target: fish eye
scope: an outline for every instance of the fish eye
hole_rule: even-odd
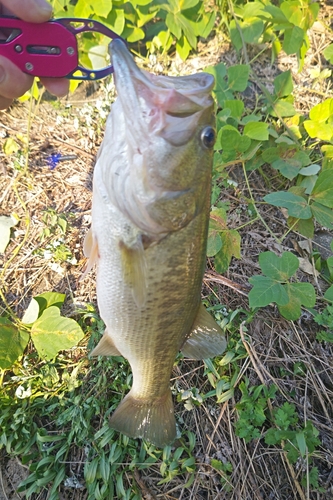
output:
[[[202,130],[201,135],[201,140],[203,144],[207,149],[211,149],[214,146],[216,138],[216,133],[214,128],[210,126],[207,126]]]

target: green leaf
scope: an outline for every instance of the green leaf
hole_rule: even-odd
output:
[[[288,21],[286,17],[280,8],[272,4],[268,4],[267,6],[266,4],[263,10],[265,10],[263,11],[269,13],[272,19],[271,20],[276,24],[284,24],[288,22]]]
[[[177,52],[184,61],[186,60],[191,50],[191,46],[188,42],[186,37],[184,35],[180,37],[180,38],[176,43],[176,48]]]
[[[305,456],[307,448],[304,432],[300,431],[302,432],[297,432],[295,438],[296,436],[296,440],[301,456],[303,457]]]
[[[230,22],[229,27],[229,31],[232,44],[234,45],[237,51],[239,51],[242,47],[243,44],[242,39],[240,35],[239,30],[234,19],[233,18]]]
[[[59,308],[55,306],[51,306],[46,309],[38,320],[33,325],[31,332],[31,336],[37,351],[41,358],[52,359],[56,356],[59,351],[69,349],[76,345],[84,336],[83,332],[77,322],[71,319],[60,316],[60,312]]]
[[[220,145],[223,150],[230,151],[234,150],[239,152],[243,152],[247,150],[251,145],[251,141],[249,137],[245,136],[241,136],[241,135],[236,128],[230,125],[226,125],[220,130],[219,137],[220,141]]]
[[[299,300],[301,304],[308,308],[314,307],[316,301],[316,297],[315,290],[312,284],[304,282],[298,283],[292,283],[288,284],[288,289],[289,296],[296,295]]]
[[[298,319],[300,317],[301,313],[301,305],[299,300],[297,296],[289,296],[289,300],[287,304],[285,305],[278,305],[278,309],[281,315],[285,318],[290,321],[294,321]]]
[[[125,25],[125,19],[124,10],[122,9],[112,9],[107,18],[107,22],[104,21],[105,24],[110,27],[113,31],[119,35],[123,32]]]
[[[291,216],[302,219],[307,219],[311,218],[312,214],[311,209],[304,198],[296,195],[290,192],[280,191],[279,192],[271,193],[267,195],[263,198],[266,202],[274,206],[283,207],[288,209],[289,216]]]
[[[191,46],[192,48],[196,49],[197,43],[197,38],[195,34],[195,23],[192,24],[190,20],[186,18],[186,16],[182,13],[178,13],[177,16],[177,21],[180,26],[185,37]]]
[[[112,1],[108,0],[98,0],[93,3],[93,5],[94,13],[99,16],[106,18],[111,10],[112,10]]]
[[[286,29],[284,34],[283,49],[288,55],[297,53],[301,48],[304,39],[305,33],[303,29],[297,26]]]
[[[313,238],[314,232],[314,223],[312,218],[306,219],[300,219],[292,217],[288,217],[287,221],[288,225],[288,227],[292,227],[294,231],[298,232],[307,238]]]
[[[254,18],[247,20],[249,21],[241,22],[240,24],[241,30],[243,34],[244,41],[247,43],[254,44],[259,42],[259,39],[263,32],[264,28],[264,24],[262,20],[252,17]]]
[[[244,109],[244,102],[240,100],[235,99],[233,100],[226,100],[224,103],[224,110],[229,109],[231,113],[230,112],[230,116],[234,118],[239,120],[241,117],[243,113]]]
[[[244,130],[244,135],[245,135],[252,139],[259,141],[264,141],[268,140],[269,136],[268,128],[268,124],[263,122],[250,122],[245,125]]]
[[[84,475],[85,481],[89,484],[93,483],[95,480],[99,463],[99,461],[98,457],[96,457],[90,462],[86,462],[84,468]]]
[[[0,216],[0,254],[5,252],[5,250],[10,240],[11,228],[15,226],[18,222],[18,220],[12,216]]]
[[[326,291],[324,295],[324,297],[325,299],[333,302],[333,285],[329,287]]]
[[[250,68],[249,65],[239,64],[241,65],[237,65],[231,66],[227,69],[228,79],[229,88],[233,90],[233,91],[237,91],[242,92],[247,88]]]
[[[21,149],[20,145],[12,138],[10,137],[6,139],[3,144],[3,149],[4,153],[8,156],[14,153],[15,153]]]
[[[260,253],[259,258],[259,264],[262,271],[265,275],[275,280],[283,282],[290,278],[297,270],[299,266],[299,262],[297,257],[293,254],[289,252],[283,252],[281,257],[270,251]]]
[[[47,308],[51,306],[56,306],[60,308],[64,302],[66,297],[66,295],[61,293],[55,292],[45,292],[41,294],[40,294],[35,297],[35,299],[38,303],[40,308],[40,313],[41,313]]]
[[[177,18],[175,14],[170,12],[169,11],[167,15],[165,21],[167,26],[173,34],[177,39],[180,39],[182,35],[182,31],[180,26],[177,22]]]
[[[333,137],[333,130],[332,126],[326,123],[321,122],[312,120],[305,120],[304,123],[304,127],[307,132],[311,138],[317,138],[324,141],[331,141]]]
[[[248,19],[249,20],[259,16],[260,15],[264,14],[264,4],[258,1],[253,1],[250,3],[242,5],[242,15],[244,19]]]
[[[202,22],[201,22],[204,26],[200,27],[198,22],[197,27],[199,32],[196,32],[197,36],[201,36],[203,38],[207,38],[211,32],[214,27],[215,22],[216,18],[216,11],[215,13],[214,11],[210,13],[206,13],[203,17]]]
[[[10,368],[20,355],[22,356],[30,337],[28,333],[24,331],[19,329],[11,322],[7,318],[0,317],[0,369],[6,369]]]
[[[329,229],[333,229],[333,210],[319,203],[315,202],[310,206],[310,207],[313,214],[319,224]]]
[[[227,75],[227,69],[225,64],[223,63],[216,64],[218,65],[206,67],[204,71],[213,75],[215,79],[215,84],[214,91],[223,90],[225,89],[224,82],[221,88],[221,83],[225,81],[224,80],[224,79]]]
[[[289,283],[285,285],[289,300],[288,304],[278,306],[280,314],[289,320],[293,321],[299,318],[301,314],[301,305],[311,308],[315,306],[316,297],[314,287],[309,283]]]
[[[220,234],[215,230],[210,230],[208,235],[206,256],[210,257],[215,256],[220,250],[222,247],[222,240]]]
[[[292,103],[288,101],[281,99],[280,99],[274,103],[274,109],[269,114],[275,117],[277,116],[286,117],[294,116],[296,113],[296,111]]]
[[[289,179],[293,179],[298,175],[301,168],[309,164],[310,162],[309,156],[305,153],[301,151],[299,151],[295,145],[290,145],[283,143],[277,145],[277,147],[273,148],[269,148],[263,151],[263,159],[268,162],[271,163],[272,167],[280,171],[283,175]]]
[[[254,285],[249,294],[249,304],[251,308],[264,307],[274,302],[278,304],[287,304],[289,299],[284,286],[276,281],[269,277],[260,275],[257,275],[250,278],[249,282]]]
[[[224,273],[228,269],[232,256],[235,256],[236,258],[240,258],[240,244],[241,238],[239,233],[235,230],[225,230],[220,233],[222,242],[222,246],[219,252],[215,256],[214,264],[215,268],[218,273]]]
[[[182,0],[179,2],[179,6],[181,10],[184,10],[189,9],[195,6],[199,3],[199,0]]]
[[[90,3],[85,0],[78,0],[77,4],[75,6],[74,11],[75,17],[80,18],[89,18],[89,17],[93,11],[93,9],[90,4]]]
[[[221,207],[217,208],[218,207],[213,207],[211,212],[210,214],[209,229],[212,230],[221,231],[227,229],[226,221],[227,217],[226,213],[226,209]]]
[[[313,107],[310,111],[309,114],[310,119],[316,122],[324,122],[328,120],[329,118],[333,116],[333,98],[329,98]]]
[[[132,43],[134,43],[145,38],[145,32],[140,28],[135,27],[133,28],[128,28],[127,26],[126,31],[127,29],[126,38],[127,42]]]
[[[306,176],[312,176],[318,173],[319,172],[321,167],[319,165],[315,164],[311,164],[311,165],[302,168],[299,172],[301,175]]]
[[[301,167],[300,167],[299,163],[292,160],[288,160],[278,159],[272,163],[272,167],[275,169],[279,170],[282,175],[288,179],[292,180],[293,179],[298,175]]]
[[[289,70],[280,74],[274,79],[274,83],[275,95],[279,98],[288,96],[292,93],[293,89],[293,84],[290,70]]]
[[[323,50],[323,54],[326,59],[331,63],[329,64],[333,64],[333,44],[331,44]]]
[[[321,172],[314,187],[312,192],[311,197],[321,204],[333,209],[333,170],[326,170]]]
[[[227,71],[226,67],[224,63],[219,63],[219,64],[205,68],[205,71],[213,75],[215,79],[215,85],[213,90],[220,106],[224,108],[224,104],[225,100],[229,100],[233,99],[233,93],[228,89],[228,85],[226,81]]]

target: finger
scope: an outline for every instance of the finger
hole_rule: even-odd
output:
[[[48,21],[52,14],[52,6],[45,0],[1,0],[1,3],[5,9],[7,9],[13,14],[23,20],[29,22],[39,23]]]
[[[41,82],[46,88],[49,92],[58,97],[62,97],[68,94],[69,90],[69,80],[68,80],[64,78],[41,78]]]
[[[12,101],[12,99],[8,99],[4,97],[0,96],[0,110],[3,110],[7,108],[11,105]]]
[[[8,59],[0,55],[0,96],[11,100],[18,97],[22,96],[27,90],[29,90],[33,82],[33,77],[24,73],[13,63]]]

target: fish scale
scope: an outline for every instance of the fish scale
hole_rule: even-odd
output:
[[[105,333],[91,355],[122,355],[129,361],[133,375],[132,387],[111,417],[110,426],[129,436],[145,438],[158,446],[169,444],[176,438],[176,427],[170,385],[170,378],[175,358],[180,349],[188,357],[199,359],[220,354],[225,350],[226,342],[223,332],[201,304],[201,287],[205,264],[210,205],[214,125],[213,102],[210,94],[214,83],[213,76],[204,73],[183,77],[156,77],[138,68],[124,44],[118,40],[111,42],[111,53],[118,96],[108,118],[104,138],[95,168],[92,209],[92,227],[86,238],[85,251],[89,258],[88,269],[96,262],[97,268],[97,297],[100,314],[106,325]]]

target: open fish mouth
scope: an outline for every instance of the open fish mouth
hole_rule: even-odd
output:
[[[214,85],[214,79],[212,75],[205,73],[201,73],[181,77],[161,76],[152,74],[137,67],[124,42],[116,38],[109,45],[114,71],[114,77],[118,96],[122,103],[122,107],[126,116],[138,137],[142,135],[143,123],[146,131],[148,125],[149,132],[161,136],[173,145],[180,146],[188,141],[197,125],[200,113],[212,104],[211,91]]]

